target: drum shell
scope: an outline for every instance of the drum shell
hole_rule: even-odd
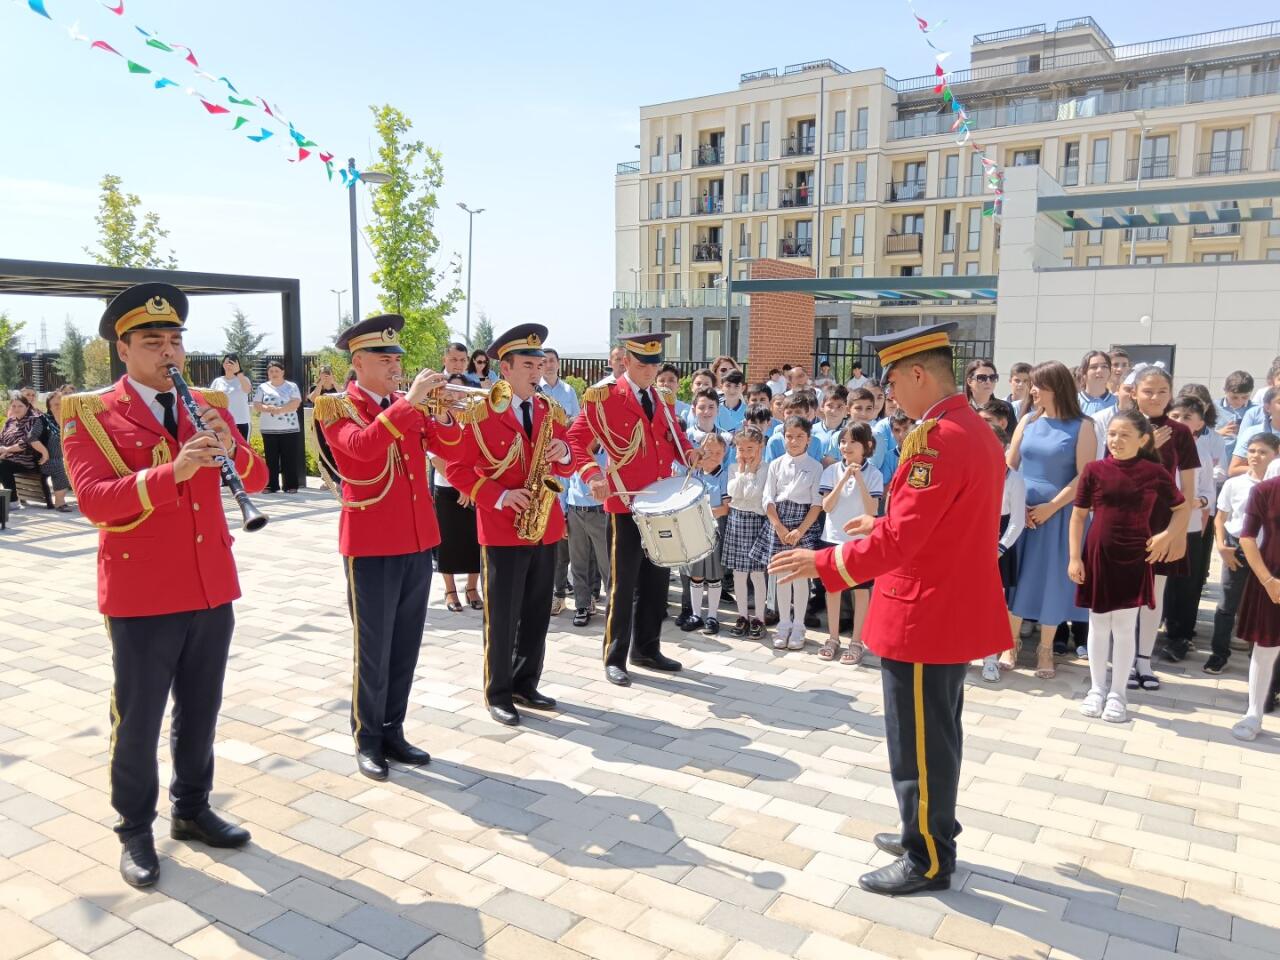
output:
[[[668,478],[651,485],[633,499],[632,512],[646,555],[656,565],[672,568],[684,567],[704,558],[716,549],[717,526],[710,510],[709,499],[700,483],[692,482],[687,485],[683,478]]]

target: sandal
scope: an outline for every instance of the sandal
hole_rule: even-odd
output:
[[[445,592],[447,609],[452,612],[462,612],[463,606],[458,600],[458,595],[456,590],[450,590]],[[448,599],[452,596],[452,600]]]
[[[819,658],[827,662],[833,660],[840,649],[840,645],[838,640],[829,639],[822,646],[819,651]]]
[[[483,604],[479,594],[478,588],[466,588],[466,594],[468,602],[471,609],[479,611],[484,609]]]
[[[852,642],[840,658],[840,663],[844,665],[857,665],[861,663],[863,659],[865,651],[861,643]]]
[[[1015,638],[1013,646],[1009,649],[1002,652],[999,656],[998,667],[1000,671],[1005,672],[1015,670],[1021,650],[1021,638]]]
[[[1047,680],[1056,678],[1056,668],[1054,664],[1054,654],[1052,648],[1042,647],[1038,649],[1038,661],[1035,676],[1040,679]]]
[[[1151,663],[1151,657],[1137,656],[1127,683],[1127,689],[1141,689],[1145,691],[1154,691],[1160,689],[1160,680],[1150,671]],[[1145,673],[1139,666],[1142,661],[1146,661],[1147,669]]]

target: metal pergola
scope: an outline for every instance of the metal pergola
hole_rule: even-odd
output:
[[[280,295],[283,353],[288,371],[301,371],[303,367],[300,297],[300,284],[297,279],[156,269],[120,268],[89,264],[0,259],[0,294],[98,299],[109,299],[134,284],[155,282],[172,284],[190,296],[253,294],[275,293]],[[116,355],[111,353],[113,377],[121,375],[123,370]]]
[[[968,275],[963,276],[840,278],[754,279],[730,281],[731,293],[751,294],[764,293],[796,293],[810,295],[822,301],[996,301],[997,276],[991,275]]]
[[[1267,221],[1280,218],[1280,180],[1268,179],[1186,186],[1159,187],[1038,197],[1037,209],[1068,231],[1125,229],[1151,227],[1195,226]]]

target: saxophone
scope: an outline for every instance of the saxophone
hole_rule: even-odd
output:
[[[565,487],[550,471],[546,458],[546,446],[552,438],[553,426],[553,413],[549,409],[543,418],[530,460],[528,473],[524,487],[532,496],[530,503],[516,520],[516,534],[523,540],[530,543],[540,543],[545,533],[555,500]]]

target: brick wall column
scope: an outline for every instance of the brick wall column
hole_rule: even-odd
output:
[[[772,367],[780,367],[785,363],[811,365],[815,335],[815,302],[813,296],[799,293],[756,293],[751,296],[748,356],[752,381],[763,381]],[[750,279],[783,279],[814,278],[815,270],[807,264],[774,259],[753,260],[750,265]]]

